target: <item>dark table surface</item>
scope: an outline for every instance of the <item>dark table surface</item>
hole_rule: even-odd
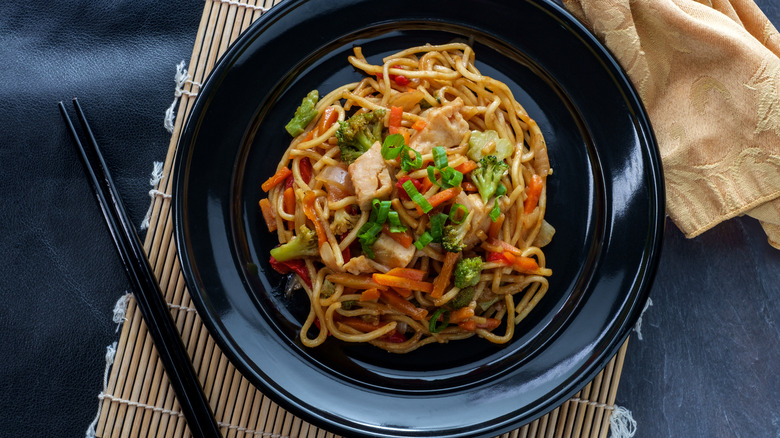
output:
[[[102,382],[106,346],[119,338],[111,315],[114,304],[130,287],[82,168],[61,121],[56,102],[78,97],[85,107],[133,222],[139,225],[149,205],[149,179],[153,161],[164,161],[171,135],[163,128],[163,114],[173,100],[175,64],[189,59],[204,3],[200,1],[169,0],[25,2],[13,0],[0,4],[0,237],[0,436],[83,436],[97,409]],[[780,437],[780,251],[769,246],[757,221],[739,217],[689,241],[668,221],[658,275],[650,295],[653,304],[643,317],[642,340],[632,336],[616,403],[631,410],[638,423],[637,437]],[[776,26],[780,23],[780,5],[773,0],[756,1]]]

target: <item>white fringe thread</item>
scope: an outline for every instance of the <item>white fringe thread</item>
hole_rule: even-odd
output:
[[[104,373],[103,388],[102,394],[107,388],[110,367],[114,363],[116,352],[117,343],[116,341],[109,345],[106,350],[105,361],[106,364]],[[86,438],[95,438],[96,434],[96,426],[99,420],[102,407],[102,400],[101,398],[96,416],[90,424],[86,432]]]
[[[262,12],[265,12],[269,10],[269,8],[258,5],[252,5],[244,3],[234,0],[218,0],[219,2],[227,4],[245,8],[254,10]]]
[[[150,205],[140,226],[141,231],[149,228],[154,204],[154,197],[159,196],[170,200],[171,195],[160,191],[156,188],[164,176],[163,171],[164,162],[155,161],[153,164],[153,170],[151,175],[150,184],[152,188],[148,193],[151,199]]]
[[[637,423],[634,419],[630,410],[621,406],[613,405],[609,405],[575,397],[569,401],[580,403],[610,411],[610,436],[613,438],[633,438],[637,430]]]
[[[175,108],[181,96],[195,97],[199,93],[188,91],[183,89],[184,85],[188,83],[199,88],[203,84],[192,81],[190,76],[185,68],[185,61],[182,60],[179,64],[176,65],[176,73],[174,77],[174,81],[176,85],[174,93],[174,99],[172,103],[166,111],[163,124],[165,128],[169,133],[173,133],[174,127],[174,114]]]
[[[638,340],[642,341],[643,339],[642,332],[641,332],[643,317],[650,306],[654,305],[653,304],[652,300],[648,297],[647,301],[633,329],[633,331],[637,333]]]

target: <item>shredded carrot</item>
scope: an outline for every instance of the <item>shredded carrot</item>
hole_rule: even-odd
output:
[[[465,330],[470,331],[475,331],[477,326],[476,322],[472,319],[468,319],[459,323],[458,324],[459,327]]]
[[[384,291],[381,291],[381,295],[380,300],[384,302],[399,311],[411,317],[416,320],[422,320],[428,313],[426,309],[417,307],[412,303],[391,290]]]
[[[277,230],[275,215],[268,199],[264,198],[259,201],[259,205],[263,216],[269,231],[269,232],[273,232]]]
[[[429,282],[419,281],[393,275],[377,273],[374,273],[372,277],[375,282],[381,285],[397,288],[422,291],[423,292],[430,293],[433,289],[433,284]]]
[[[284,211],[289,214],[294,214],[295,210],[295,196],[293,188],[288,188],[283,191],[284,207]]]
[[[474,316],[474,310],[470,307],[463,307],[452,311],[450,315],[450,323],[459,323],[467,320]]]
[[[370,332],[382,327],[387,323],[382,323],[374,324],[359,317],[347,317],[338,319],[338,322],[342,323],[361,332],[366,333]]]
[[[387,224],[383,226],[382,232],[386,235],[394,240],[405,248],[409,248],[413,243],[413,239],[411,235],[407,232],[397,233],[391,233]]]
[[[494,318],[486,318],[486,323],[476,324],[476,327],[491,331],[498,327],[501,323],[501,320]]]
[[[422,270],[410,268],[394,268],[387,272],[387,275],[391,275],[418,281],[422,281],[427,273],[427,272]]]
[[[495,222],[491,222],[490,227],[488,231],[488,235],[490,238],[497,239],[500,230],[505,220],[506,217],[502,212],[499,216]]]
[[[334,106],[328,106],[324,111],[317,125],[316,130],[318,136],[326,132],[335,122],[338,118],[338,113]]]
[[[394,287],[396,288],[391,288],[394,290],[400,295],[405,298],[407,298],[411,296],[412,295],[412,291],[409,289]]]
[[[416,120],[412,126],[412,130],[413,129],[417,131],[420,131],[426,127],[427,126],[427,122],[423,118]]]
[[[328,280],[335,284],[339,284],[353,289],[364,290],[374,288],[382,290],[386,290],[387,286],[380,285],[373,280],[371,276],[367,275],[356,275],[345,273],[335,273],[325,276]]]
[[[312,191],[307,191],[304,197],[303,204],[303,211],[307,218],[313,223],[318,236],[318,243],[320,247],[327,241],[327,237],[323,227],[318,218],[315,211],[314,204],[316,200],[316,194]]]
[[[410,142],[410,133],[408,129],[402,127],[398,129],[398,133],[402,134],[402,135],[404,139],[404,142],[407,146]]]
[[[430,204],[434,208],[456,197],[462,190],[460,187],[454,187],[437,192],[427,199]]]
[[[421,187],[420,189],[420,193],[425,193],[433,186],[433,182],[428,178],[427,177],[422,179]]]
[[[451,252],[447,252],[442,268],[438,276],[434,281],[434,287],[430,297],[436,298],[440,298],[443,294],[450,281],[454,267],[459,258],[460,253]]]
[[[283,167],[261,185],[262,190],[266,192],[270,191],[274,187],[282,182],[284,182],[288,176],[292,174],[292,172],[288,167]]]
[[[400,133],[401,126],[403,114],[403,107],[397,106],[391,106],[388,121],[388,126],[390,134]]]
[[[530,214],[536,207],[541,194],[542,190],[544,186],[544,181],[540,175],[534,174],[531,179],[526,189],[527,197],[524,202],[524,210],[525,214]]]
[[[454,169],[464,174],[464,175],[470,172],[478,167],[478,163],[475,163],[477,162],[471,160],[467,160],[467,161],[455,167]]]
[[[366,290],[361,293],[361,296],[360,301],[372,301],[376,300],[380,297],[380,293],[378,289],[376,288],[372,288]]]
[[[303,141],[306,142],[311,140],[314,138],[315,132],[314,130],[310,130],[307,135],[304,139]]]
[[[538,264],[536,260],[530,257],[521,256],[517,256],[509,251],[504,251],[502,255],[507,260],[508,264],[514,268],[518,271],[522,273],[535,273],[539,268]]]
[[[469,181],[463,181],[461,185],[464,191],[469,192],[477,192],[478,190],[477,186],[471,182]]]

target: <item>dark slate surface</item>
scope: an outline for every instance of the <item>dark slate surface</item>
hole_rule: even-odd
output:
[[[0,437],[14,437],[38,434],[61,437],[81,437],[97,411],[96,395],[102,388],[105,347],[118,337],[110,315],[115,301],[130,288],[80,164],[60,120],[55,102],[78,96],[85,107],[133,221],[139,224],[148,206],[148,182],[153,160],[164,160],[170,136],[162,127],[162,117],[173,98],[175,63],[189,59],[204,3],[195,1],[35,2],[12,0],[0,4],[0,223],[0,418]],[[651,297],[654,304],[644,316],[643,342],[632,337],[617,402],[631,410],[638,423],[637,437],[780,437],[780,252],[769,247],[757,222],[738,217],[695,239],[687,241],[671,223],[667,224],[663,256]],[[773,0],[758,0],[759,5],[775,24],[780,23],[780,5]]]

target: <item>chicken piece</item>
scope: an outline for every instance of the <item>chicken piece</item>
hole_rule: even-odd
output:
[[[381,153],[381,146],[379,142],[375,142],[369,150],[364,153],[348,166],[348,171],[355,189],[355,193],[360,207],[364,211],[370,209],[371,205],[373,199],[386,197],[391,193],[393,186],[391,177]]]
[[[351,258],[348,262],[344,264],[343,269],[350,273],[354,275],[358,275],[364,273],[368,273],[376,271],[364,255],[360,256]]]
[[[482,201],[481,196],[477,193],[467,195],[465,192],[460,192],[454,202],[464,205],[469,211],[473,213],[470,225],[470,230],[463,242],[466,249],[470,249],[481,241],[477,235],[478,231],[482,231],[487,233],[492,222],[489,215],[492,204],[490,201],[487,206]]]
[[[458,146],[469,131],[469,124],[458,111],[463,107],[463,102],[459,97],[449,104],[428,110],[426,117],[426,126],[410,138],[410,147],[423,154],[429,153],[434,146],[442,146],[446,148]]]
[[[391,268],[398,267],[406,267],[410,262],[415,254],[416,248],[411,245],[408,249],[390,237],[383,233],[381,233],[372,248],[375,255],[374,260],[379,263]]]

